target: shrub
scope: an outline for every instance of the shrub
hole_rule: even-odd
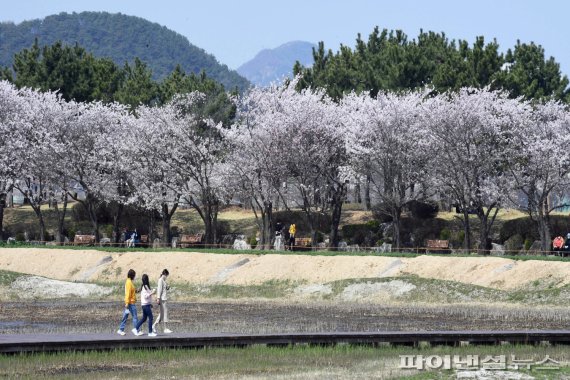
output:
[[[252,236],[248,239],[248,243],[251,247],[253,250],[257,245],[257,241],[256,236]]]
[[[529,217],[524,217],[511,220],[505,221],[501,227],[500,234],[500,240],[505,243],[509,238],[515,235],[520,235],[524,242],[527,237],[534,241],[538,237],[536,225]]]
[[[439,210],[439,206],[435,203],[431,202],[423,202],[415,200],[408,202],[407,207],[410,211],[412,216],[419,219],[432,219],[436,217]]]
[[[371,246],[380,238],[378,230],[379,230],[379,224],[373,223],[366,223],[364,224],[356,224],[344,225],[341,229],[341,233],[344,240],[351,244],[357,244],[367,246]]]
[[[523,237],[519,234],[515,234],[505,241],[505,253],[508,255],[516,255],[523,248],[523,244],[524,242]]]
[[[450,243],[455,247],[462,247],[464,243],[465,239],[465,232],[464,230],[460,230],[451,235]]]
[[[380,224],[383,223],[391,222],[394,218],[384,210],[388,209],[383,204],[383,202],[372,207],[372,211],[374,219],[377,220]]]
[[[113,234],[113,225],[111,224],[105,224],[100,227],[100,230],[103,235],[108,238],[112,238]]]
[[[531,247],[534,241],[532,239],[528,238],[526,238],[524,242],[524,247],[525,251],[528,251]]]
[[[298,237],[310,235],[310,229],[305,212],[300,210],[284,210],[282,211],[277,211],[273,213],[273,219],[275,223],[280,222],[283,224],[284,231],[287,233],[290,224],[295,223],[296,225]],[[318,215],[317,220],[317,231],[327,234],[330,232],[331,219],[329,215]]]
[[[441,240],[450,240],[451,236],[451,232],[448,228],[444,228],[440,231],[439,238]]]
[[[15,240],[19,242],[24,242],[25,240],[25,234],[22,232],[18,232],[15,237]]]

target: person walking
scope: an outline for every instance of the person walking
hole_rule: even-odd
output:
[[[133,283],[136,273],[133,269],[129,269],[127,276],[127,279],[125,283],[125,296],[124,303],[125,307],[119,329],[117,331],[118,334],[124,336],[125,332],[124,331],[129,314],[132,315],[133,332],[136,336],[136,328],[138,321],[137,315],[136,300],[136,291]]]
[[[143,334],[139,331],[144,322],[148,320],[148,337],[154,337],[158,335],[153,331],[153,324],[152,301],[152,296],[155,292],[155,290],[151,288],[149,282],[149,278],[147,274],[142,274],[142,283],[140,291],[141,293],[141,304],[143,313],[143,317],[139,321],[133,333],[138,336]]]
[[[167,334],[172,333],[172,331],[166,327],[166,322],[168,322],[167,295],[167,291],[170,289],[166,281],[169,275],[169,271],[164,268],[158,281],[157,292],[157,302],[159,306],[159,314],[156,319],[153,325],[153,332],[157,333],[156,332],[156,327],[161,321],[162,323],[163,332]]]

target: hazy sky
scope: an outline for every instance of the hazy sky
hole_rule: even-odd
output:
[[[570,2],[562,0],[529,1],[525,0],[482,0],[472,1],[450,0],[392,0],[388,1],[358,0],[289,0],[285,1],[255,0],[216,0],[186,1],[164,0],[157,1],[137,0],[97,0],[92,1],[70,0],[22,0],[2,2],[0,21],[12,21],[18,23],[24,20],[35,19],[62,12],[103,11],[138,16],[163,25],[187,37],[190,42],[212,54],[221,62],[234,69],[251,58],[263,48],[273,48],[291,40],[302,40],[312,42],[324,41],[326,47],[336,50],[341,43],[353,47],[358,32],[367,37],[374,27],[403,30],[411,38],[416,37],[420,29],[444,32],[451,39],[467,39],[471,44],[476,36],[483,35],[488,40],[496,38],[503,51],[515,44],[517,39],[526,42],[533,41],[544,46],[547,57],[554,56],[561,65],[563,74],[570,74],[569,26]]]

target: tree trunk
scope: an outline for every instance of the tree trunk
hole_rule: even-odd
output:
[[[329,245],[333,251],[338,248],[339,240],[339,234],[338,232],[341,218],[342,208],[346,194],[347,189],[346,184],[343,183],[336,190],[333,196],[331,219],[331,232],[329,236]]]
[[[270,250],[273,244],[275,235],[274,233],[273,214],[273,207],[271,201],[265,201],[263,204],[263,209],[261,213],[262,218],[261,231],[261,237],[258,246],[259,249],[263,249]]]
[[[543,254],[550,251],[551,247],[551,242],[552,240],[550,228],[550,221],[548,212],[545,211],[547,206],[548,205],[544,204],[539,207],[538,217],[539,233],[541,244],[541,249]]]
[[[401,246],[401,209],[397,208],[398,209],[394,209],[392,213],[393,223],[394,243],[396,250],[399,250]]]
[[[64,236],[63,234],[65,217],[67,208],[68,197],[66,193],[63,200],[63,207],[61,211],[58,209],[57,202],[54,205],[58,219],[57,239],[58,243],[63,244],[64,242]]]
[[[167,247],[171,242],[172,241],[171,230],[171,214],[168,209],[168,205],[165,203],[163,204],[162,205],[162,233],[163,241]]]
[[[118,202],[117,205],[117,209],[113,217],[113,243],[117,246],[120,240],[120,223],[124,207],[124,205],[123,204]]]
[[[40,228],[38,241],[42,242],[45,241],[45,223],[42,212],[41,211],[41,205],[38,205],[33,207],[33,209],[38,219],[39,228]]]
[[[371,198],[370,194],[371,188],[371,175],[369,174],[368,173],[366,177],[365,190],[365,198],[366,210],[370,210],[372,209],[371,202]]]
[[[6,200],[7,194],[3,192],[4,193],[0,193],[0,241],[3,241],[3,224],[4,210],[6,206]]]
[[[154,243],[154,239],[156,238],[155,233],[155,213],[154,209],[149,211],[150,215],[149,216],[149,230],[148,234],[149,238],[149,246],[153,247],[152,246]]]
[[[92,197],[90,201],[89,198],[91,197],[87,197],[88,201],[88,205],[87,205],[89,217],[90,217],[93,229],[93,232],[92,232],[95,237],[95,243],[99,243],[100,239],[99,234],[99,227],[98,220],[96,212],[96,206],[95,202]]]
[[[464,253],[468,254],[470,249],[471,249],[471,241],[470,226],[470,222],[469,218],[468,209],[467,207],[464,207],[463,213],[464,219],[464,235],[465,233],[464,240]]]

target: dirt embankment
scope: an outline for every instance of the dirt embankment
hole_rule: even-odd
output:
[[[92,281],[120,281],[124,279],[128,270],[133,267],[139,275],[146,273],[153,277],[158,276],[163,268],[169,268],[172,282],[185,282],[193,284],[221,284],[244,285],[259,284],[272,280],[284,280],[304,282],[310,284],[321,284],[342,279],[392,277],[415,275],[420,277],[454,281],[505,290],[514,289],[534,282],[546,280],[557,287],[570,283],[570,262],[528,261],[517,261],[495,257],[447,257],[423,256],[412,258],[365,256],[256,255],[240,254],[220,254],[177,252],[161,252],[139,251],[112,253],[93,250],[69,250],[17,248],[0,249],[0,269],[69,281],[87,282]]]

